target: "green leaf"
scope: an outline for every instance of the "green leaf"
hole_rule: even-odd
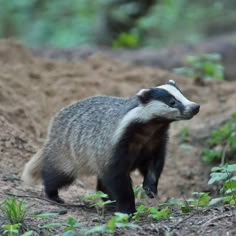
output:
[[[233,113],[231,117],[233,117],[231,118],[236,120],[236,113]]]
[[[226,181],[225,180],[224,186],[224,190],[232,189],[236,188],[236,176],[234,176],[232,177]]]
[[[209,185],[212,184],[217,181],[221,181],[227,179],[228,175],[227,173],[214,173],[216,172],[212,173],[211,172],[210,177],[211,177],[209,181],[208,182]]]
[[[205,193],[201,194],[198,200],[198,206],[203,207],[208,205],[211,198],[208,193]]]
[[[99,233],[100,231],[100,233],[111,232],[107,229],[106,225],[98,225],[96,226],[95,226],[89,229],[82,230],[81,233],[86,235],[89,234]]]
[[[225,166],[216,166],[218,167],[213,167],[211,170],[211,172],[223,172],[221,171],[225,172]]]
[[[223,201],[223,197],[218,197],[220,198],[214,198],[210,200],[209,205],[210,206],[216,205],[217,204]]]
[[[182,201],[180,199],[176,199],[172,198],[174,199],[169,199],[168,201],[158,204],[160,206],[171,206],[175,205],[179,206],[182,205]]]
[[[154,219],[159,220],[165,218],[169,218],[170,214],[170,210],[168,208],[164,208],[158,211],[156,208],[151,207],[150,209],[149,207],[149,212],[152,214],[149,214],[149,218],[150,217]]]
[[[67,225],[70,226],[75,226],[73,225],[77,224],[77,220],[76,219],[72,217],[68,217],[67,221],[66,222]]]
[[[112,232],[114,232],[116,225],[116,219],[114,216],[110,219],[109,219],[106,225],[107,228]]]
[[[33,215],[34,218],[47,218],[57,216],[60,214],[56,213],[40,213],[42,214]]]
[[[181,209],[182,213],[187,213],[191,212],[192,208],[190,206],[186,205],[182,206]]]
[[[224,202],[227,203],[234,205],[236,205],[236,196],[232,195],[233,196],[227,196],[223,197]]]
[[[27,232],[26,232],[20,236],[29,236],[33,235],[33,231],[29,231]]]
[[[115,217],[117,221],[128,222],[129,218],[129,215],[124,213],[116,212],[115,213]]]
[[[119,228],[136,228],[137,230],[137,228],[141,229],[141,227],[136,224],[132,223],[116,223],[116,227]]]
[[[225,167],[228,172],[236,172],[236,164],[230,164],[232,165],[228,165]]]
[[[62,234],[62,236],[75,236],[74,230],[69,230],[67,231]]]
[[[108,198],[108,195],[100,191],[99,191],[95,193],[92,193],[82,198],[82,200],[88,200],[102,198]]]
[[[232,188],[231,190],[231,188],[227,190],[224,192],[224,195],[230,195],[234,194],[236,197],[236,188]]]

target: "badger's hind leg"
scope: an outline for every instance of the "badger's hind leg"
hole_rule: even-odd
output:
[[[45,190],[45,192],[48,198],[56,202],[60,203],[64,203],[64,200],[59,197],[58,190],[64,187],[68,186],[74,181],[76,177],[73,164],[72,164],[69,159],[68,161],[63,163],[63,166],[60,166],[61,163],[57,163],[56,159],[54,160],[51,156],[50,159],[45,159],[45,161],[42,170],[42,177]]]
[[[64,203],[64,201],[63,199],[59,197],[58,192],[59,189],[66,186],[70,185],[74,180],[75,178],[57,170],[47,170],[43,169],[43,174],[42,172],[44,186],[45,188],[45,192],[48,198],[56,202],[60,203]]]

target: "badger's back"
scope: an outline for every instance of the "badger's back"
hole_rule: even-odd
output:
[[[73,171],[75,171],[79,174],[99,174],[104,171],[111,157],[114,145],[112,140],[119,123],[128,111],[134,108],[138,104],[136,98],[134,97],[128,99],[104,96],[98,96],[96,97],[92,97],[74,103],[66,107],[59,111],[51,122],[48,131],[48,139],[45,148],[47,165],[57,165],[57,168],[63,168],[64,171],[71,172],[71,163],[73,166]]]

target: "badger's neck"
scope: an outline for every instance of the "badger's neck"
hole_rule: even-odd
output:
[[[134,121],[126,126],[116,141],[115,146],[114,152],[116,157],[114,161],[117,165],[120,163],[120,159],[124,160],[125,165],[128,165],[129,170],[131,171],[137,168],[140,164],[144,158],[153,158],[156,154],[158,150],[166,149],[165,148],[167,141],[168,136],[169,122],[161,122],[158,120],[154,119],[147,122],[142,122]]]
[[[158,129],[168,129],[171,122],[157,117],[151,117],[150,115],[143,111],[143,107],[140,104],[137,97],[136,96],[128,99],[126,110],[126,112],[123,117],[119,122],[114,133],[112,140],[114,144],[119,142],[120,140],[125,139],[126,139],[131,136],[135,132],[141,132],[148,136],[148,132],[150,137],[150,132],[156,131]]]

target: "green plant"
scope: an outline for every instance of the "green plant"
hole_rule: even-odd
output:
[[[63,223],[64,227],[64,233],[61,235],[65,236],[74,235],[77,229],[81,229],[81,224],[77,222],[77,220],[75,218],[71,217],[70,216],[64,224]]]
[[[129,215],[127,214],[120,213],[116,212],[113,217],[112,217],[108,220],[106,224],[99,225],[92,227],[93,228],[83,230],[82,232],[85,234],[102,233],[110,233],[114,235],[116,231],[117,228],[139,228],[139,226],[135,224],[131,223],[129,223]]]
[[[204,207],[209,205],[211,198],[212,197],[208,194],[210,193],[202,192],[193,192],[193,198],[184,199],[186,198],[180,199],[170,199],[166,202],[158,204],[161,206],[169,206],[167,207],[173,206],[171,207],[176,206],[181,209],[182,213],[188,213],[192,211],[193,210],[199,210],[200,207]]]
[[[224,125],[217,129],[212,131],[209,138],[208,138],[206,147],[204,148],[202,153],[204,161],[209,162],[217,161],[221,160],[221,164],[225,164],[225,159],[228,153],[228,156],[232,158],[230,159],[236,158],[236,113],[234,113],[231,118]]]
[[[33,231],[31,230],[29,231],[28,231],[24,233],[21,235],[19,236],[29,236],[33,235]]]
[[[136,185],[138,186],[134,186],[133,190],[135,198],[137,199],[137,198],[141,200],[145,199],[146,197],[145,191],[143,190],[143,186],[141,185]]]
[[[220,192],[223,196],[218,198],[213,198],[209,205],[213,205],[220,202],[228,203],[234,205],[236,205],[236,164],[231,164],[233,165],[226,165],[217,167],[213,167],[211,170],[210,178],[208,182],[209,185],[216,183],[218,183],[222,185]]]
[[[160,210],[154,207],[148,207],[142,204],[137,208],[137,210],[134,214],[132,218],[133,219],[136,221],[139,221],[142,217],[146,217],[147,216],[155,220],[161,220],[159,219],[169,218],[170,216],[170,212],[168,208],[167,207]]]
[[[66,221],[66,222],[61,223],[59,222],[54,222],[41,225],[40,228],[41,229],[47,230],[51,230],[56,228],[63,227],[64,233],[62,234],[63,236],[76,235],[76,231],[81,229],[81,224],[77,222],[77,220],[76,219],[72,217],[68,217]],[[40,218],[44,218],[43,219],[59,215],[56,213],[42,213],[44,214],[39,214],[34,217]]]
[[[200,79],[200,80],[208,78],[214,78],[219,80],[223,80],[224,78],[224,68],[222,65],[221,59],[221,55],[219,54],[201,54],[199,55],[192,56],[188,56],[185,58],[185,62],[187,65],[186,67],[178,68],[177,67],[174,71],[177,73],[182,74],[195,78],[193,79]]]
[[[31,236],[33,233],[33,231],[28,231],[22,234],[20,234],[20,229],[21,225],[20,223],[18,224],[9,224],[1,226],[1,227],[4,231],[3,230],[3,235],[12,236],[16,235],[25,236]]]
[[[109,200],[103,201],[97,201],[97,199],[102,199],[100,198],[104,199],[108,198],[108,195],[100,191],[99,191],[95,193],[92,193],[82,198],[82,200],[96,200],[96,202],[91,204],[90,206],[93,207],[91,206],[105,207],[103,206],[116,202],[114,201]]]
[[[126,33],[124,32],[119,35],[117,39],[115,39],[112,43],[112,47],[115,48],[137,48],[139,45],[139,37],[137,35],[130,33]]]
[[[19,224],[23,224],[27,213],[27,210],[25,206],[25,201],[24,199],[20,200],[16,200],[18,199],[14,197],[9,197],[2,202],[0,206],[0,210],[1,210],[6,221],[10,222],[9,223],[14,225]]]
[[[6,224],[8,225],[3,225],[2,228],[4,231],[3,230],[3,235],[11,236],[18,235],[21,224]]]
[[[196,197],[191,199],[187,199],[188,202],[190,207],[198,207],[196,208],[208,206],[209,202],[210,202],[211,198],[209,194],[210,193],[204,192],[193,192],[193,196]]]

